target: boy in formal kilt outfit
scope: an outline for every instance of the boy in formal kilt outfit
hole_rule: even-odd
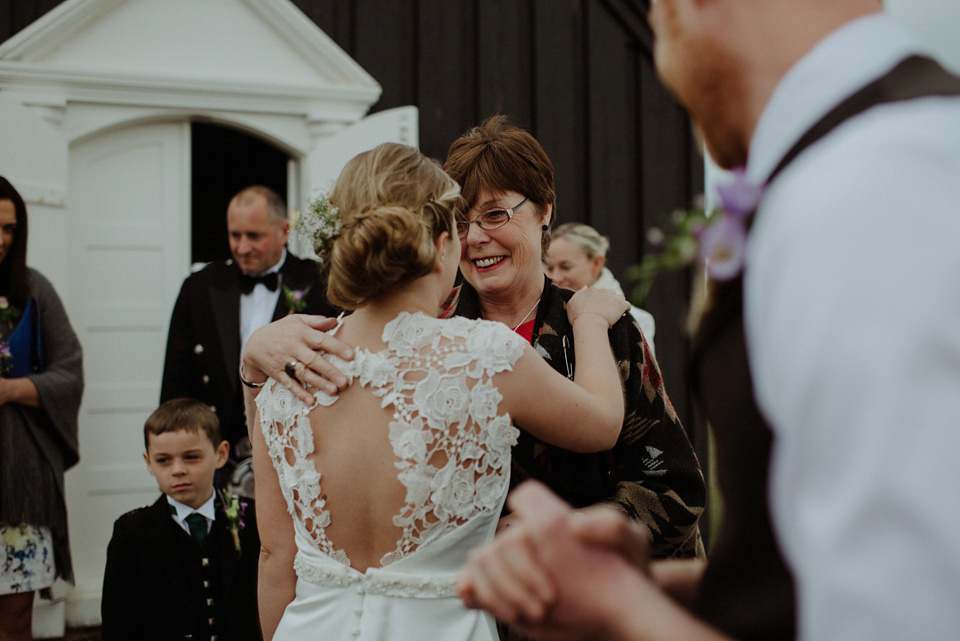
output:
[[[102,601],[102,633],[104,641],[173,641],[259,641],[260,635],[256,604],[257,568],[260,547],[253,502],[213,491],[214,472],[227,461],[228,443],[220,438],[218,417],[202,402],[183,398],[167,401],[149,416],[144,427],[145,448],[144,458],[163,495],[153,505],[129,512],[117,519],[108,549]]]

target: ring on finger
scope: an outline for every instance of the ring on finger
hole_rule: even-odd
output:
[[[300,364],[297,360],[292,360],[284,365],[284,372],[290,377],[299,380],[296,371],[296,366]]]
[[[304,375],[307,369],[305,363],[296,360],[294,367],[295,376],[298,380],[303,381],[304,379]]]

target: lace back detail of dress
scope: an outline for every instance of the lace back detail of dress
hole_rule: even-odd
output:
[[[388,348],[378,352],[355,350],[355,360],[346,362],[327,356],[351,380],[371,389],[385,407],[394,408],[387,435],[397,459],[398,478],[407,491],[404,505],[392,521],[403,533],[394,551],[384,556],[380,565],[386,565],[423,547],[483,511],[496,509],[508,486],[511,449],[519,434],[507,414],[498,414],[501,395],[491,380],[494,374],[510,369],[523,352],[523,340],[501,324],[456,318],[442,321],[419,314],[403,313],[384,327],[383,339]],[[330,520],[321,489],[321,474],[309,458],[314,443],[308,407],[273,380],[257,398],[264,437],[291,514],[323,553],[348,566],[347,556],[327,539],[324,531]],[[330,405],[337,399],[317,391],[317,404]]]
[[[310,409],[274,379],[257,397],[260,422],[268,451],[278,475],[279,484],[291,515],[310,535],[317,547],[326,555],[345,565],[349,565],[349,560],[343,550],[336,550],[324,534],[324,529],[330,522],[330,513],[326,510],[321,488],[321,476],[309,458],[314,450],[313,434],[308,415]]]

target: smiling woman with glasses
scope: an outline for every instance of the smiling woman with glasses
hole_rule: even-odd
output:
[[[572,377],[577,367],[572,328],[564,309],[573,292],[560,288],[542,274],[541,261],[557,211],[553,167],[543,148],[530,133],[509,123],[504,116],[495,116],[465,133],[451,145],[443,168],[459,183],[465,206],[456,223],[461,243],[460,270],[463,278],[453,314],[502,322],[529,341],[555,370]],[[703,553],[697,523],[706,496],[696,457],[668,397],[654,356],[633,319],[627,314],[607,334],[620,369],[625,396],[625,418],[618,443],[611,450],[597,454],[575,454],[522,434],[515,449],[511,485],[530,477],[539,479],[577,508],[608,501],[650,528],[653,556],[689,557]]]

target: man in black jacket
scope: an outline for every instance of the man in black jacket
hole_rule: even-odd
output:
[[[261,326],[293,312],[334,315],[336,310],[325,301],[325,285],[317,264],[295,257],[286,250],[289,227],[284,201],[273,191],[264,186],[251,186],[241,191],[230,201],[227,212],[227,225],[232,261],[212,263],[186,279],[174,307],[169,330],[160,398],[161,402],[180,397],[196,398],[209,405],[218,415],[223,436],[230,445],[230,461],[217,473],[216,486],[224,488],[236,466],[250,455],[245,425],[239,367],[242,348],[251,333]]]

